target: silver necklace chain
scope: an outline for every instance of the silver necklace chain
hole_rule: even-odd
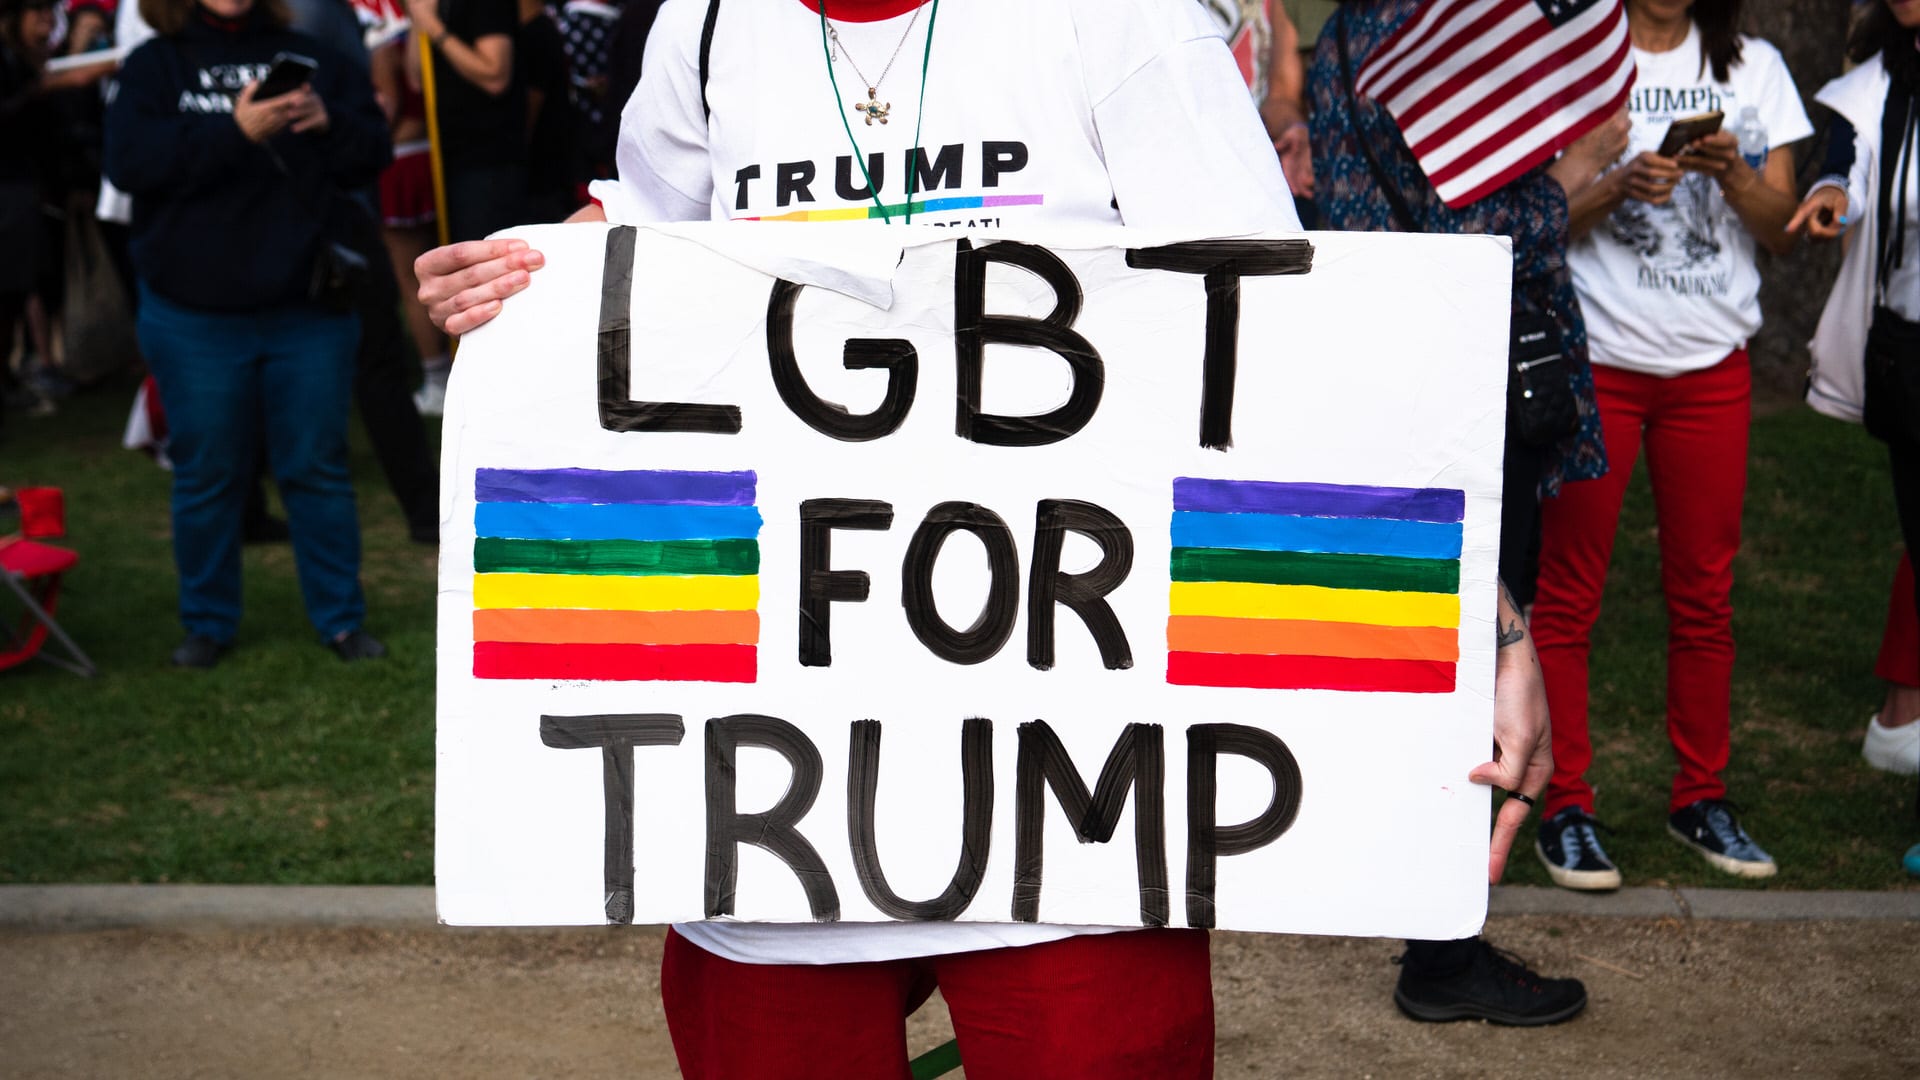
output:
[[[889,73],[917,21],[919,12],[925,5],[916,6],[910,20],[879,78],[875,80],[868,81],[849,51],[840,40],[837,30],[829,20],[828,25],[828,34],[836,53],[844,56],[854,68],[856,73],[868,87],[870,96],[874,95]]]

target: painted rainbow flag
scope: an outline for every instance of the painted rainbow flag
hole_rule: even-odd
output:
[[[1172,684],[1228,687],[1444,693],[1454,691],[1458,656],[1459,578],[1465,493],[1455,489],[1425,489],[1175,478],[1173,492],[1171,575],[1167,681]]]
[[[759,533],[762,519],[755,505],[756,476],[753,472],[609,471],[570,468],[537,470],[481,468],[475,478],[473,668],[476,678],[753,682],[757,673]]]

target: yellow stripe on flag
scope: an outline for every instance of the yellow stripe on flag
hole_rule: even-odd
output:
[[[1458,595],[1229,582],[1174,582],[1170,590],[1170,614],[1174,616],[1204,616],[1263,619],[1313,620],[1395,626],[1457,627],[1459,620]]]
[[[532,608],[643,611],[751,611],[758,606],[758,576],[705,575],[689,576],[615,576],[515,573],[483,573],[474,577],[474,608],[480,609]]]

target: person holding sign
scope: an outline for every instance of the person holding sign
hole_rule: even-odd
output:
[[[1556,883],[1571,889],[1617,889],[1622,879],[1594,834],[1595,795],[1585,775],[1593,755],[1588,723],[1589,637],[1597,617],[1622,501],[1641,447],[1646,449],[1658,519],[1662,581],[1669,617],[1667,726],[1679,765],[1669,795],[1669,833],[1721,871],[1744,877],[1771,877],[1776,864],[1737,821],[1722,775],[1730,756],[1733,646],[1730,599],[1745,483],[1752,381],[1745,341],[1761,325],[1756,247],[1785,255],[1796,239],[1786,228],[1795,208],[1792,155],[1788,146],[1812,133],[1790,75],[1773,45],[1738,33],[1739,1],[1628,0],[1627,14],[1639,76],[1628,106],[1633,118],[1629,158],[1572,201],[1571,267],[1587,322],[1609,474],[1569,488],[1545,507],[1539,591],[1533,616],[1554,717],[1555,773],[1536,850]],[[1671,127],[1682,127],[1680,148],[1666,155]],[[1714,112],[1730,124],[1705,135]]]
[[[1185,0],[786,0],[754,5],[668,0],[653,30],[641,85],[625,109],[618,151],[620,179],[595,185],[598,201],[574,220],[924,223],[974,229],[1068,223],[1157,226],[1205,236],[1299,229],[1284,175],[1229,55],[1201,6]],[[685,1076],[905,1076],[904,1018],[937,984],[950,1007],[969,1076],[1211,1076],[1213,1029],[1207,938],[1203,931],[979,922],[775,925],[717,921],[677,925],[668,937],[661,984],[679,1064]],[[1473,770],[1470,779],[1531,794],[1547,777],[1544,696],[1519,611],[1501,600],[1495,759]],[[418,261],[422,301],[450,333],[463,333],[492,319],[544,261],[522,241],[492,241],[437,248]],[[1526,809],[1517,799],[1502,811],[1490,849],[1489,876],[1497,878]]]

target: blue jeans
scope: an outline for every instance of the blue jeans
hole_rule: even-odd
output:
[[[242,608],[241,555],[243,512],[261,440],[288,514],[299,581],[308,616],[324,639],[358,628],[364,619],[364,598],[359,580],[360,536],[348,468],[347,435],[359,328],[357,318],[294,305],[241,314],[186,308],[159,297],[141,283],[137,330],[167,414],[174,474],[171,504],[174,554],[180,582],[180,612],[187,631],[225,644],[233,640]]]

